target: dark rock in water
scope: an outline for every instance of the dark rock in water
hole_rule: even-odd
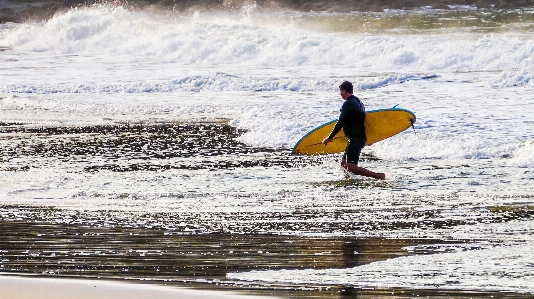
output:
[[[63,7],[61,1],[14,1],[0,0],[0,23],[13,22],[21,22],[35,20],[33,21],[38,21],[50,18]]]
[[[408,0],[397,0],[399,1],[394,1],[390,3],[389,8],[396,9],[410,9],[416,7],[416,5],[414,1]]]
[[[438,3],[431,6],[433,7],[431,8],[436,9],[450,9],[449,5],[442,3]]]
[[[15,11],[12,9],[8,7],[5,7],[0,9],[0,23],[12,22],[16,22]]]
[[[494,8],[499,9],[504,9],[513,8],[514,6],[514,5],[506,1],[499,1],[495,3]]]
[[[482,0],[479,0],[472,4],[475,6],[480,9],[485,8],[492,8],[492,4],[486,1]]]
[[[62,4],[63,4],[64,7],[70,7],[82,4],[86,1],[82,0],[63,0]]]

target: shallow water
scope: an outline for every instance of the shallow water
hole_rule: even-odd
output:
[[[237,15],[163,14],[97,6],[65,12],[43,23],[3,24],[0,31],[0,165],[1,269],[5,272],[58,276],[97,277],[178,284],[190,283],[198,287],[221,287],[280,294],[285,297],[372,296],[516,296],[532,294],[532,210],[534,129],[532,89],[532,43],[528,17],[518,21],[510,15],[484,28],[487,18],[499,19],[502,11],[481,11],[461,6],[457,12],[430,11],[411,12],[389,11],[382,14],[266,13],[247,8]],[[335,88],[345,79],[353,81],[368,110],[397,106],[416,112],[415,128],[364,149],[361,165],[387,174],[388,181],[344,177],[336,156],[292,156],[289,150],[309,130],[338,116],[341,100]],[[392,19],[410,20],[414,18],[477,19],[449,32],[405,22],[396,26]],[[336,20],[358,19],[353,26],[371,19],[388,24],[389,29],[364,31],[336,27]]]
[[[177,234],[159,229],[116,227],[90,227],[83,225],[70,225],[54,223],[30,223],[25,220],[2,223],[2,240],[4,238],[2,271],[23,274],[36,274],[47,277],[86,277],[104,279],[113,279],[210,289],[235,290],[255,294],[267,294],[287,298],[330,298],[334,296],[349,298],[375,298],[379,296],[394,298],[404,298],[408,296],[431,296],[435,298],[458,297],[485,298],[489,296],[529,298],[518,294],[477,291],[413,289],[383,286],[361,288],[340,284],[332,284],[325,280],[313,284],[305,283],[238,281],[226,276],[227,272],[269,270],[284,273],[288,271],[306,271],[301,269],[313,269],[317,271],[363,266],[371,263],[411,256],[422,256],[432,253],[435,246],[448,247],[444,252],[453,252],[459,250],[480,250],[485,246],[466,246],[462,242],[425,239],[356,238],[351,237],[335,238],[284,236],[253,234]],[[419,250],[404,250],[419,247]],[[336,273],[328,276],[335,279]]]

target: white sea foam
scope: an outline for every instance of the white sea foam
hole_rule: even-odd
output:
[[[65,84],[51,85],[21,85],[15,84],[0,86],[0,92],[8,94],[50,94],[61,93],[65,94],[76,93],[140,93],[163,92],[216,92],[239,91],[290,91],[299,92],[322,91],[334,91],[339,79],[292,78],[236,76],[217,72],[211,75],[201,75],[186,77],[164,82],[147,83],[143,82],[135,83],[88,85],[84,84],[69,85]],[[432,76],[403,74],[374,78],[365,78],[354,81],[355,87],[362,90],[378,88],[394,84],[401,84],[413,80],[423,80],[433,78]]]
[[[512,156],[509,162],[508,161],[509,165],[526,168],[534,168],[534,140],[530,140],[523,142],[513,151]]]
[[[506,87],[529,86],[534,86],[533,74],[530,70],[522,69],[520,70],[516,70],[503,72],[501,77],[492,85],[497,88],[502,87]]]
[[[525,166],[532,165],[528,161],[528,152],[531,147],[528,142],[522,141],[516,141],[500,142],[495,140],[489,139],[485,136],[470,136],[469,134],[447,135],[439,135],[432,132],[420,131],[417,134],[408,129],[408,131],[377,144],[367,148],[375,153],[385,159],[401,160],[406,159],[465,159],[469,160],[474,159],[503,159],[507,162],[512,156],[514,159],[508,163],[515,163]]]

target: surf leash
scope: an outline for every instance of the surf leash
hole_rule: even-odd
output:
[[[413,119],[410,119],[411,125],[412,128],[415,135],[416,135],[416,131],[414,126],[414,122]]]

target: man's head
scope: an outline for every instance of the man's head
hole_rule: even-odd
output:
[[[353,94],[353,87],[352,83],[348,81],[344,81],[339,87],[340,91],[340,94],[343,99],[347,99],[349,96]]]
[[[339,87],[339,88],[344,90],[350,94],[353,94],[353,87],[352,83],[348,81],[344,81]]]

